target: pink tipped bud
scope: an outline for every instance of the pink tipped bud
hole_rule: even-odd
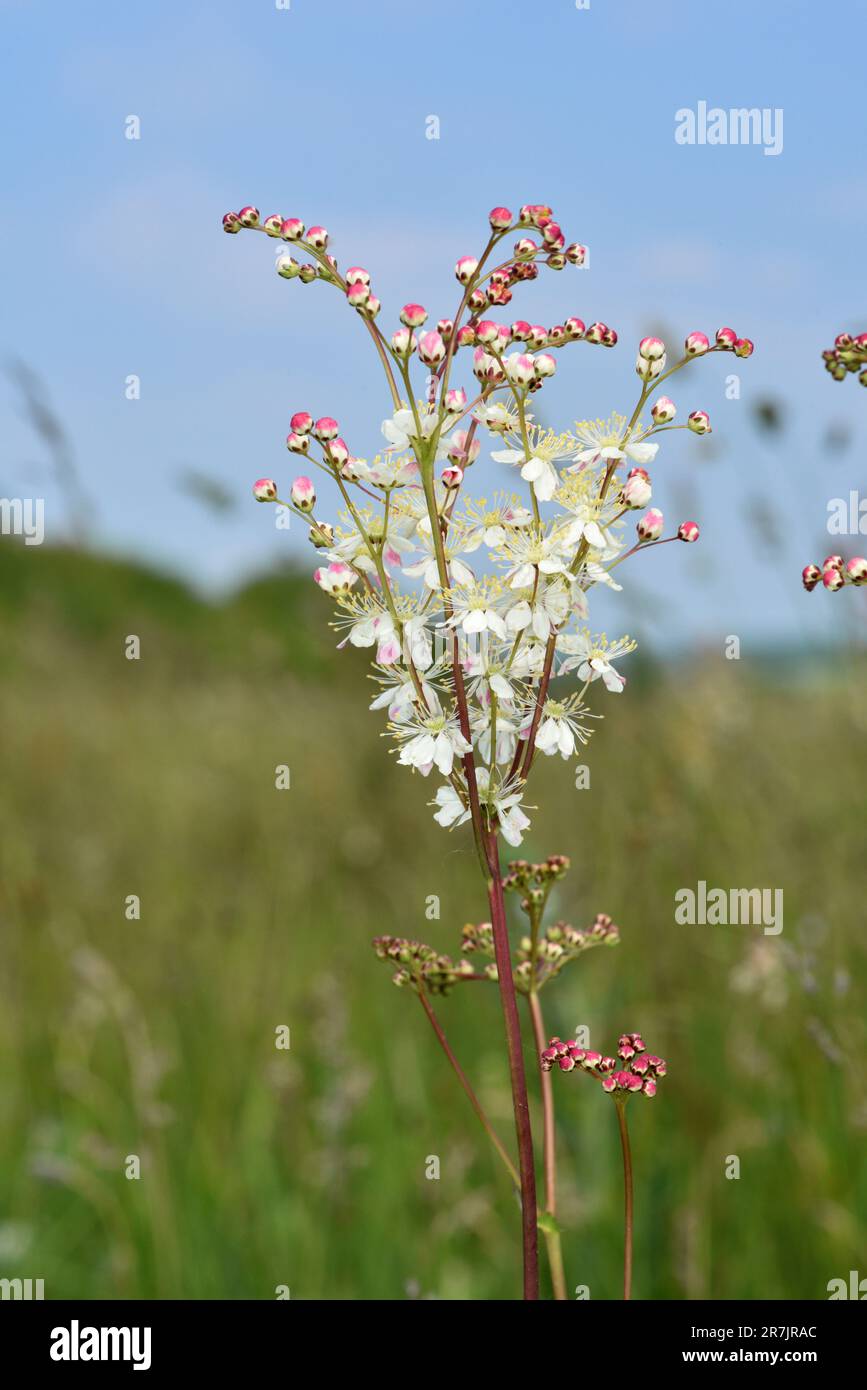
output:
[[[567,339],[576,341],[581,339],[584,335],[585,331],[585,324],[581,319],[575,316],[570,316],[565,321],[564,326]]]
[[[355,266],[349,268],[345,273],[344,279],[348,285],[359,283],[370,285],[371,277],[369,273],[365,268],[359,266]]]
[[[476,326],[475,332],[477,341],[482,344],[489,345],[497,342],[499,338],[499,325],[493,321],[489,320],[482,320]]]
[[[708,338],[704,333],[698,332],[692,332],[685,338],[685,352],[687,356],[694,357],[708,352],[710,348],[710,343]]]
[[[327,443],[327,454],[331,461],[338,466],[346,464],[350,457],[348,448],[345,442],[340,436]]]
[[[655,541],[661,536],[664,524],[663,513],[657,509],[651,508],[639,520],[637,524],[637,533],[640,542]]]
[[[822,566],[822,570],[833,568],[842,571],[844,563],[843,557],[837,554],[833,554],[825,557]]]
[[[849,582],[858,585],[864,584],[867,580],[867,560],[863,557],[854,557],[847,564],[845,569],[846,577]]]
[[[477,315],[485,310],[491,302],[488,294],[482,288],[477,288],[471,294],[468,300],[468,305],[473,315]]]
[[[316,266],[311,263],[302,263],[298,273],[303,284],[308,284],[317,279],[318,272]]]
[[[336,420],[331,417],[321,417],[315,423],[313,427],[313,433],[320,442],[326,442],[335,439],[339,433],[339,426]]]
[[[363,306],[361,310],[365,317],[375,320],[381,309],[381,302],[379,298],[371,294]]]
[[[270,215],[264,219],[263,228],[269,237],[281,237],[281,231],[283,218],[279,215]]]
[[[318,250],[324,250],[328,244],[329,240],[329,236],[327,231],[323,226],[316,225],[308,228],[305,239],[308,245]]]
[[[314,484],[311,479],[304,475],[295,479],[291,486],[290,497],[293,504],[300,510],[306,512],[312,511],[315,505],[316,497]]]
[[[567,331],[564,325],[557,325],[550,327],[548,337],[549,345],[558,346],[562,346],[567,340]]]
[[[257,226],[259,222],[259,213],[258,209],[252,206],[245,206],[239,211],[238,216],[243,226],[248,228]]]
[[[527,387],[536,377],[536,363],[531,355],[522,353],[514,352],[507,357],[504,362],[508,379],[516,386]]]
[[[347,300],[352,307],[360,308],[366,304],[370,298],[370,290],[368,284],[361,281],[357,281],[348,285],[346,293]]]
[[[296,412],[291,418],[290,423],[291,429],[299,434],[306,434],[312,429],[313,423],[313,417],[307,412]]]
[[[391,342],[393,348],[396,353],[402,356],[410,355],[415,349],[417,345],[416,335],[407,327],[400,327],[392,336]]]
[[[278,274],[283,278],[291,279],[296,277],[301,273],[301,268],[298,262],[289,254],[282,254],[276,258],[275,265]]]
[[[649,1077],[643,1084],[643,1093],[649,1097],[655,1096],[657,1089],[657,1085],[655,1080]]]
[[[293,452],[301,454],[308,454],[310,441],[307,435],[292,431],[287,435],[286,442],[287,448]]]
[[[445,399],[445,408],[449,413],[459,415],[466,409],[467,401],[466,393],[463,388],[452,388],[447,391]]]
[[[535,324],[530,326],[529,331],[526,336],[526,340],[529,346],[534,349],[538,349],[544,347],[547,343],[548,336],[547,329],[544,325]]]
[[[665,356],[666,349],[663,341],[657,337],[646,337],[640,341],[638,350],[639,356],[650,361],[661,359]]]
[[[417,328],[423,325],[427,319],[428,315],[427,311],[423,306],[413,303],[405,304],[400,313],[400,320],[403,325],[412,328]]]
[[[614,1092],[617,1088],[617,1083],[614,1076],[608,1075],[601,1083],[602,1089],[607,1093]]]
[[[634,468],[629,474],[621,494],[623,503],[627,507],[631,509],[639,509],[647,506],[651,499],[652,493],[651,483],[648,473],[642,468]]]
[[[547,353],[541,353],[535,359],[535,376],[539,380],[555,375],[557,364],[555,357]]]
[[[721,348],[725,350],[733,350],[738,340],[737,335],[731,327],[722,327],[717,330],[715,337],[716,344]]]
[[[677,534],[678,538],[682,541],[691,543],[697,541],[700,535],[700,528],[695,522],[685,521],[680,524]]]
[[[506,207],[501,206],[492,209],[489,215],[489,222],[492,229],[496,231],[503,231],[507,229],[512,225],[513,217],[511,210]]]
[[[223,216],[222,223],[224,231],[229,234],[237,234],[241,229],[242,225],[241,220],[238,214],[234,212],[228,212]]]
[[[747,358],[751,356],[754,350],[754,345],[752,341],[746,338],[737,339],[734,350],[736,356],[743,358]]]
[[[270,502],[276,500],[277,496],[277,489],[275,481],[269,478],[261,478],[254,482],[253,489],[254,497],[260,502]]]
[[[811,563],[804,567],[802,571],[802,582],[805,589],[810,593],[818,584],[822,578],[822,572],[817,565]]]
[[[324,569],[317,569],[314,573],[314,580],[324,591],[333,594],[348,593],[358,578],[352,568],[342,562],[333,562]]]
[[[709,417],[706,411],[698,410],[689,414],[687,423],[690,430],[697,434],[702,435],[712,432]]]
[[[435,366],[442,362],[446,354],[446,348],[442,337],[437,331],[433,330],[421,335],[418,346],[419,355],[424,365]]]
[[[823,571],[822,580],[824,587],[828,590],[833,592],[843,587],[845,581],[842,572],[836,568],[829,567]]]
[[[305,225],[300,219],[294,218],[288,218],[283,221],[281,225],[281,235],[283,239],[292,241],[298,240],[303,236],[305,229]]]
[[[457,465],[452,465],[445,468],[441,475],[441,479],[444,485],[447,489],[454,489],[460,487],[463,480],[463,469]]]
[[[459,348],[464,347],[474,346],[476,341],[475,328],[469,324],[461,326],[457,333],[457,345]]]
[[[571,264],[579,267],[585,265],[587,254],[587,247],[581,244],[573,243],[566,247],[565,254],[567,261]]]
[[[552,220],[546,222],[542,230],[543,239],[548,246],[555,250],[561,250],[565,245],[565,238],[559,225]]]
[[[457,262],[455,268],[456,279],[463,285],[468,285],[475,275],[478,268],[478,260],[471,256],[463,256]]]
[[[456,463],[461,467],[466,468],[477,459],[481,450],[481,443],[475,439],[471,440],[469,430],[457,430],[449,438],[448,456],[451,462]]]
[[[673,420],[676,416],[676,407],[673,401],[665,395],[657,399],[651,410],[651,414],[655,423],[660,424],[664,424]]]
[[[450,339],[454,331],[454,322],[450,319],[442,319],[437,322],[436,328],[446,340]]]
[[[517,261],[527,261],[531,260],[539,249],[538,245],[531,238],[523,237],[514,243],[513,253]]]

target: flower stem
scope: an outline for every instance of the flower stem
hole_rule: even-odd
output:
[[[617,1101],[616,1106],[618,1118],[624,1170],[625,1215],[624,1266],[624,1300],[631,1300],[633,1241],[633,1179],[631,1153],[626,1114],[625,1101]]]
[[[543,1155],[545,1190],[545,1210],[552,1218],[556,1218],[556,1160],[554,1108],[552,1078],[550,1073],[539,1066],[543,1111]],[[557,1230],[544,1230],[555,1301],[567,1300],[567,1293],[560,1235]],[[528,1000],[533,1027],[536,1051],[539,1058],[547,1044],[541,1005],[538,992],[532,988]]]
[[[520,1023],[513,977],[503,887],[499,861],[498,833],[491,829],[487,834],[489,873],[487,883],[499,987],[507,1040],[512,1094],[518,1147],[522,1212],[523,1273],[523,1295],[525,1300],[536,1301],[539,1297],[537,1208],[535,1177],[535,1167]]]
[[[503,1163],[517,1190],[520,1191],[520,1176],[512,1160],[486,1114],[450,1045],[428,998],[425,992],[419,989],[418,996],[438,1040],[455,1074],[471,1105]]]

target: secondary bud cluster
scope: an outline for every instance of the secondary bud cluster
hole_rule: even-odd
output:
[[[399,966],[392,978],[395,985],[399,987],[410,986],[418,991],[425,990],[434,995],[445,995],[463,978],[474,973],[469,962],[461,961],[455,964],[449,956],[439,953],[432,947],[422,942],[388,935],[374,938],[372,945],[378,958]]]
[[[837,336],[834,347],[824,351],[822,355],[826,368],[835,380],[843,380],[848,374],[858,372],[860,385],[867,386],[867,332],[854,336],[845,332]]]
[[[834,554],[826,557],[822,564],[821,568],[813,563],[806,565],[802,571],[802,584],[809,593],[821,582],[825,589],[834,592],[849,584],[859,586],[867,582],[867,557],[854,557],[846,563],[841,555]]]
[[[599,1079],[603,1090],[621,1100],[628,1098],[629,1094],[640,1092],[649,1097],[656,1095],[658,1080],[666,1075],[666,1064],[664,1059],[648,1052],[640,1034],[624,1033],[619,1040],[616,1056],[607,1056],[579,1046],[575,1040],[564,1041],[557,1037],[552,1038],[541,1054],[541,1067],[548,1072],[556,1066],[562,1071],[567,1072],[579,1069]]]
[[[565,922],[557,922],[537,936],[535,944],[530,936],[523,937],[513,955],[513,977],[517,991],[526,994],[533,988],[539,989],[550,980],[556,977],[565,966],[587,950],[599,945],[617,945],[620,939],[619,928],[607,914],[599,914],[586,929],[576,928]],[[492,925],[486,922],[479,924],[466,924],[463,929],[461,951],[464,956],[481,955],[493,963],[495,955]],[[489,963],[483,971],[488,978],[497,980],[497,966]]]

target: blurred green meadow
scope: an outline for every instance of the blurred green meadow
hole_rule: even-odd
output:
[[[468,831],[441,831],[427,806],[436,786],[395,767],[367,704],[364,654],[334,651],[326,599],[287,572],[258,582],[221,606],[207,606],[179,584],[123,562],[2,542],[0,552],[2,794],[0,817],[0,1277],[44,1278],[46,1297],[273,1299],[287,1285],[293,1299],[514,1298],[520,1290],[517,1203],[412,994],[396,990],[368,944],[380,932],[416,936],[457,955],[462,923],[486,918],[484,891]],[[638,665],[622,701],[593,692],[604,718],[587,753],[591,788],[576,791],[571,767],[540,758],[527,800],[539,806],[521,856],[570,855],[573,867],[553,902],[556,915],[584,926],[601,910],[620,923],[622,944],[575,962],[542,996],[550,1034],[588,1025],[594,1045],[609,1051],[621,1030],[639,1030],[670,1065],[656,1098],[629,1106],[636,1170],[636,1297],[657,1299],[826,1298],[829,1279],[867,1272],[867,1019],[865,1015],[865,660],[855,653],[809,664],[725,660],[720,647],[683,666]],[[620,1294],[622,1193],[614,1106],[586,1076],[554,1075],[567,1281],[602,1299]],[[437,1005],[442,1024],[498,1129],[514,1143],[496,987],[468,984]],[[784,889],[784,931],[774,938],[755,926],[675,926],[674,893],[702,879],[710,886]],[[289,765],[291,788],[275,789],[275,767]],[[140,660],[125,659],[127,635],[141,638]],[[274,1046],[281,1024],[292,1030],[289,1051]],[[125,1177],[129,1155],[140,1157],[141,1179]],[[440,1157],[440,1180],[425,1177],[428,1156]],[[440,897],[440,920],[425,917],[430,895]],[[128,896],[140,897],[140,919],[126,917]]]

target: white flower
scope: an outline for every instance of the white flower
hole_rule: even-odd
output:
[[[513,465],[521,463],[521,478],[531,483],[538,499],[542,501],[551,501],[560,483],[559,474],[551,461],[538,453],[531,454],[529,460],[523,450],[514,448],[493,451],[491,456],[495,461]]]
[[[425,527],[421,521],[417,528],[421,548],[427,552],[423,559],[409,566],[404,566],[404,573],[410,577],[422,577],[427,588],[435,591],[441,587],[439,570],[435,547],[429,525]],[[473,585],[475,581],[472,570],[455,556],[454,547],[446,545],[445,550],[446,559],[452,583],[459,585]]]
[[[586,744],[592,731],[581,722],[583,716],[592,717],[577,697],[573,696],[566,701],[546,700],[536,735],[535,747],[547,757],[559,753],[564,760],[570,758],[576,750],[576,743]],[[521,738],[528,738],[534,711],[531,707],[521,732]]]
[[[462,548],[463,553],[471,553],[483,544],[490,548],[501,546],[516,528],[523,528],[533,521],[532,512],[521,505],[518,498],[500,495],[490,508],[484,500],[474,504],[470,501],[465,508],[466,515],[463,521],[464,529]]]
[[[405,720],[410,716],[418,696],[415,685],[408,670],[399,666],[389,666],[388,677],[377,677],[383,688],[370,704],[370,710],[388,709],[389,718],[395,722]],[[423,680],[420,685],[429,709],[436,710],[440,708],[438,696],[433,687]]]
[[[507,612],[505,619],[507,629],[515,635],[529,626],[537,639],[543,642],[548,640],[552,627],[559,627],[569,614],[571,596],[568,587],[560,578],[546,584],[540,583],[534,599],[532,593],[519,599]]]
[[[485,804],[496,813],[503,838],[515,848],[522,843],[523,832],[529,827],[530,822],[520,805],[522,795],[520,791],[509,792],[508,787],[503,787],[492,794],[489,787],[489,775],[488,768],[479,768],[477,779],[480,796]],[[463,824],[471,818],[471,813],[451,784],[437,789],[435,803],[439,808],[433,817],[440,825],[447,827]]]
[[[411,408],[403,407],[395,412],[392,418],[382,421],[382,433],[388,444],[390,449],[403,452],[409,449],[413,439],[427,440],[436,430],[439,424],[439,414],[435,411],[419,412],[419,425],[416,424],[416,418]]]
[[[471,744],[463,737],[455,717],[438,711],[420,714],[413,719],[396,723],[393,730],[396,737],[404,742],[397,757],[400,764],[413,766],[426,777],[435,765],[444,777],[451,774],[455,757],[472,752]]]
[[[588,632],[561,636],[558,640],[558,649],[568,654],[560,667],[560,674],[576,669],[580,680],[587,682],[602,678],[606,688],[612,693],[621,693],[626,683],[626,678],[620,675],[610,661],[628,654],[635,649],[636,644],[628,637],[609,644],[604,636],[593,639]]]
[[[519,726],[515,719],[500,705],[497,710],[496,733],[496,764],[511,764],[516,751],[519,732]],[[479,710],[472,719],[473,739],[484,762],[489,765],[491,759],[491,739],[493,730],[492,725],[491,712],[490,708]]]
[[[453,612],[446,625],[460,628],[467,634],[490,632],[505,640],[507,636],[506,626],[495,605],[496,596],[491,584],[476,584],[473,580],[471,584],[458,587],[449,591],[449,599]]]
[[[539,526],[506,536],[500,549],[502,559],[512,562],[505,576],[512,589],[528,588],[534,584],[537,570],[541,575],[551,576],[558,573],[571,582],[572,575],[564,562],[564,546],[562,532],[555,532],[546,536]]]
[[[475,420],[492,432],[497,433],[505,432],[516,428],[518,421],[517,409],[508,406],[503,402],[479,406],[474,413]],[[526,421],[533,418],[529,415],[525,415]]]
[[[642,442],[644,432],[639,425],[633,432],[638,438],[631,437],[626,444],[622,442],[627,430],[627,421],[625,417],[615,414],[607,420],[585,421],[579,423],[575,429],[575,441],[583,446],[574,456],[579,468],[566,470],[572,472],[599,460],[620,460],[627,458],[642,466],[652,462],[658,450],[658,444]]]

